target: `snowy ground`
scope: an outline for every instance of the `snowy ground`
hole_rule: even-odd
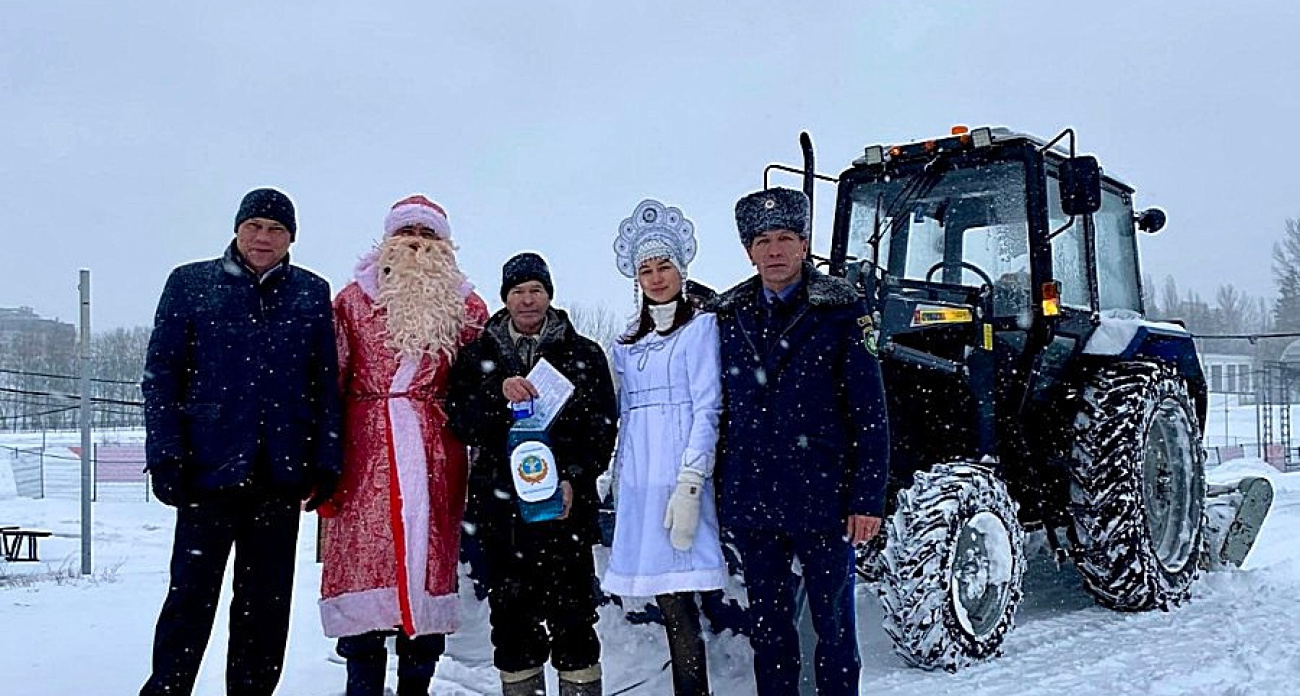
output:
[[[881,630],[877,601],[862,587],[859,596],[860,639],[863,653],[863,692],[875,695],[930,694],[988,695],[1045,694],[1292,694],[1300,677],[1300,492],[1300,473],[1280,474],[1257,460],[1238,460],[1214,470],[1212,481],[1253,473],[1268,474],[1277,488],[1277,502],[1244,570],[1209,574],[1197,585],[1192,602],[1169,613],[1119,614],[1098,607],[1085,595],[1072,568],[1057,569],[1043,556],[1034,561],[1026,580],[1026,598],[1002,658],[955,675],[910,669],[894,656]],[[55,532],[40,548],[46,563],[0,565],[0,637],[0,693],[21,696],[135,693],[147,674],[152,627],[166,587],[166,569],[174,512],[156,503],[109,501],[95,504],[95,575],[79,578],[79,508],[76,500],[15,498],[0,465],[0,523],[19,523]],[[294,696],[341,695],[345,668],[332,658],[332,644],[322,636],[315,606],[320,572],[314,561],[314,517],[304,517],[286,672],[279,693]],[[602,611],[607,693],[647,679],[628,694],[670,694],[670,678],[660,668],[668,657],[660,627],[628,625],[612,607]],[[487,638],[486,607],[464,596],[465,629],[449,642],[449,655],[439,665],[435,688],[439,694],[498,694]],[[717,695],[753,694],[749,649],[744,639],[727,634],[709,637],[710,669]],[[221,615],[195,693],[205,695],[222,694],[226,617]]]

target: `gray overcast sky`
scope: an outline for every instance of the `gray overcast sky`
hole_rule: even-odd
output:
[[[500,263],[516,250],[539,250],[551,260],[559,304],[604,302],[622,313],[631,307],[632,285],[616,272],[610,247],[618,223],[646,195],[680,206],[696,223],[701,249],[691,275],[717,286],[729,285],[748,273],[731,212],[737,197],[761,185],[761,168],[771,160],[797,161],[799,129],[812,131],[823,171],[838,173],[866,145],[932,137],[956,123],[1006,125],[1047,136],[1071,125],[1109,170],[1139,188],[1138,206],[1159,205],[1171,216],[1165,233],[1141,240],[1144,263],[1158,281],[1170,274],[1208,296],[1222,282],[1271,298],[1270,254],[1287,217],[1300,216],[1296,182],[1300,2],[1222,2],[799,2],[731,4],[702,2],[368,3],[323,1],[271,3],[0,1],[0,306],[27,305],[48,316],[75,318],[77,268],[92,268],[96,329],[148,323],[167,272],[178,263],[217,255],[229,240],[238,199],[251,187],[275,184],[299,205],[300,234],[292,256],[343,287],[358,256],[378,237],[388,205],[411,192],[424,191],[447,207],[464,266],[490,303],[496,304]],[[818,248],[829,239],[829,209],[819,205]]]

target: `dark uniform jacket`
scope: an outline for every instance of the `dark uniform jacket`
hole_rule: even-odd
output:
[[[145,402],[147,466],[157,485],[178,486],[189,494],[231,487],[256,479],[301,497],[312,488],[317,471],[341,472],[340,421],[336,351],[328,282],[286,260],[259,279],[241,262],[233,242],[221,258],[182,265],[171,272],[159,303],[148,349],[142,387]]]
[[[466,520],[478,534],[509,534],[521,520],[507,453],[507,437],[514,418],[502,391],[502,383],[510,376],[526,376],[527,371],[509,335],[509,313],[503,309],[490,318],[481,337],[461,350],[451,371],[447,400],[448,423],[461,442],[479,448],[471,469]],[[562,521],[530,523],[568,529],[586,543],[598,542],[596,479],[608,466],[614,445],[618,415],[610,370],[601,346],[578,334],[563,311],[551,309],[534,355],[544,358],[575,385],[575,392],[551,426],[548,434],[561,481],[568,481],[575,492],[569,518]]]
[[[878,361],[867,340],[868,314],[851,284],[805,265],[802,285],[782,307],[770,308],[757,275],[726,292],[712,303],[720,329],[724,406],[718,468],[720,511],[723,526],[843,533],[848,514],[882,515],[889,454],[886,406]]]

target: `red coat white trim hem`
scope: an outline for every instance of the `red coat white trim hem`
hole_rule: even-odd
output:
[[[320,600],[319,605],[325,635],[329,638],[357,635],[377,630],[398,630],[402,623],[398,608],[397,592],[395,588],[378,588]],[[460,628],[459,597],[455,594],[436,596],[422,593],[413,597],[412,610],[417,635],[454,632]]]

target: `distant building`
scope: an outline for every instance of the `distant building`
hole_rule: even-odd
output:
[[[42,317],[29,307],[14,308],[0,308],[0,364],[29,366],[35,364],[59,364],[71,359],[75,352],[77,333],[74,325]]]
[[[1254,357],[1246,354],[1202,353],[1200,357],[1204,373],[1207,379],[1210,392],[1217,393],[1252,394],[1255,387],[1254,377],[1256,370]]]

